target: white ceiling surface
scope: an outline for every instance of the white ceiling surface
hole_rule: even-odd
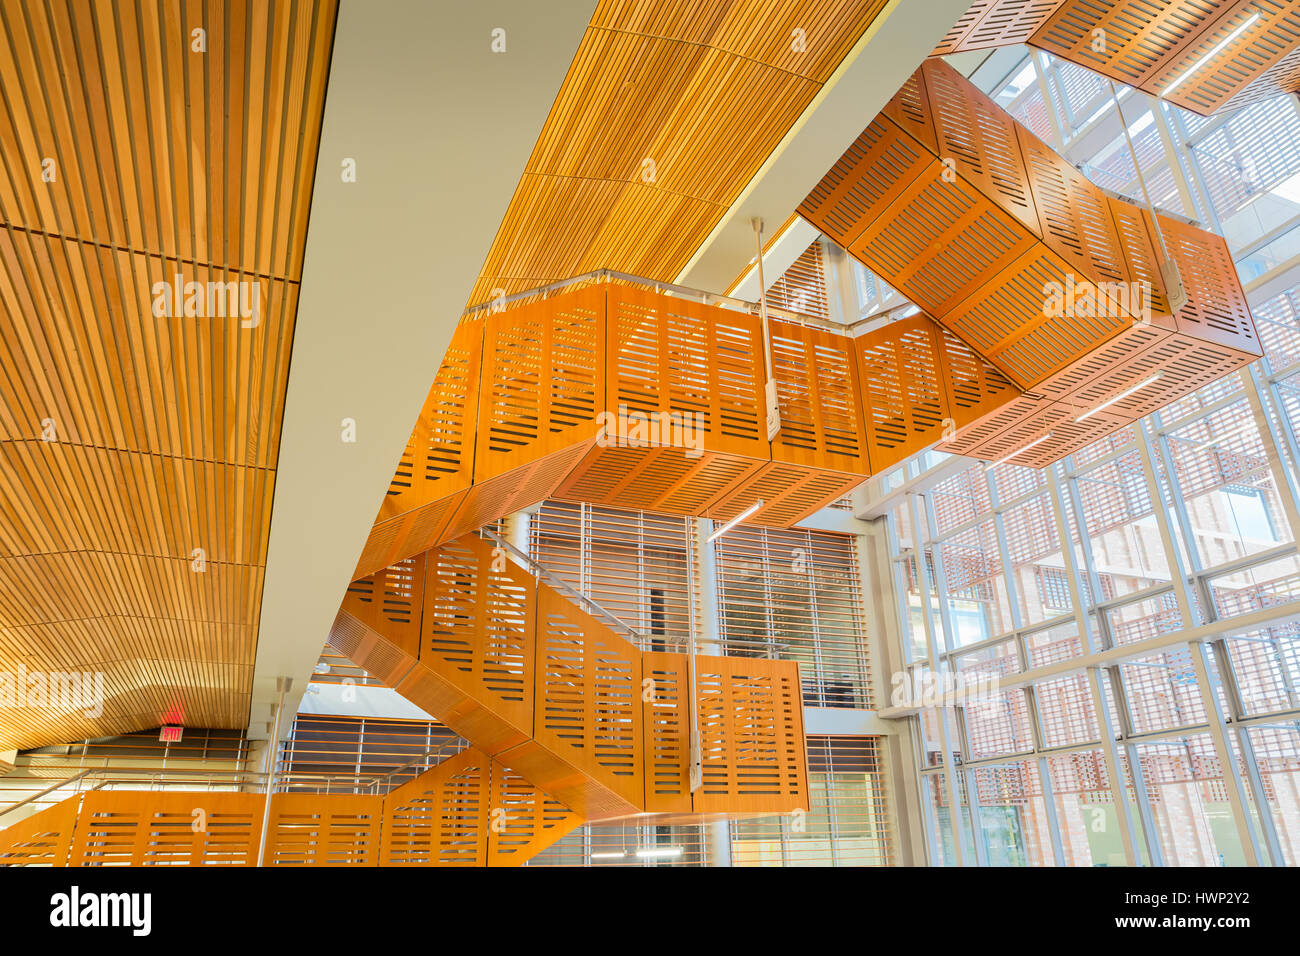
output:
[[[342,0],[334,45],[291,363],[271,526],[249,729],[251,737],[266,737],[279,676],[295,678],[285,711],[295,712],[424,398],[595,6],[595,0],[485,0],[453,5],[416,0]],[[341,164],[346,157],[356,162],[356,182],[342,182]],[[356,421],[356,443],[342,441],[342,419]],[[492,31],[505,29],[506,52],[492,53]]]
[[[762,217],[769,235],[782,225],[970,5],[970,0],[893,0],[859,41],[676,280],[681,285],[721,295],[755,256],[756,246],[751,219]],[[781,243],[764,257],[765,279],[770,283],[782,273],[775,268],[795,243]],[[751,278],[733,293],[740,298],[757,298],[757,281]]]

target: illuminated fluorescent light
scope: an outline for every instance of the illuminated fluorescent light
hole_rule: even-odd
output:
[[[713,541],[743,521],[757,512],[764,505],[761,499],[744,511],[727,522],[722,526],[712,532],[707,539],[708,543]]]
[[[1076,423],[1081,422],[1107,407],[1128,397],[1156,382],[1162,377],[1163,372],[1158,372],[1082,414],[1074,419]]]
[[[626,857],[626,853],[622,851],[615,852],[594,852],[590,854],[590,859],[620,859]]]
[[[1219,436],[1210,439],[1196,446],[1194,451],[1201,451],[1221,443],[1249,431],[1255,427],[1254,421],[1250,421]]]
[[[1260,12],[1255,12],[1198,60],[1187,70],[1166,87],[1161,96],[1167,98],[1190,76],[1202,67],[1229,44],[1236,39],[1258,20],[1261,16]]]
[[[989,463],[985,466],[987,471],[1016,457],[1055,436],[1053,432],[1049,432],[1019,449],[995,461]]]
[[[679,846],[667,847],[641,848],[636,851],[636,856],[643,859],[652,858],[673,858],[681,856],[683,849]]]

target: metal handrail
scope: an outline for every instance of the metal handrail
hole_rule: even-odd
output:
[[[437,748],[396,768],[377,778],[374,785],[376,793],[381,781],[387,782],[397,774],[407,772],[413,767],[419,766],[423,767],[422,772],[440,764],[441,760],[431,763],[428,758],[441,756],[448,747],[458,745],[455,752],[458,753],[468,746],[468,742],[458,736],[445,741]],[[455,753],[446,755],[448,759]]]
[[[479,528],[480,533],[491,540],[532,574],[566,596],[575,603],[639,646],[649,645],[645,638],[598,603],[575,589],[534,558],[520,550],[487,527]]]
[[[51,786],[20,801],[10,806],[0,810],[1,816],[37,800],[59,789],[73,784],[93,772],[95,768],[91,768],[83,771],[70,778],[59,781]]]
[[[721,294],[711,293],[667,282],[653,280],[609,269],[599,269],[467,307],[461,315],[461,321],[472,321],[485,311],[489,314],[519,302],[537,297],[546,298],[552,294],[574,285],[615,281],[650,288],[656,291],[754,316],[759,313],[759,303]],[[785,308],[768,305],[767,313],[778,318],[841,333],[851,329],[859,323],[841,324],[819,316],[810,315]]]

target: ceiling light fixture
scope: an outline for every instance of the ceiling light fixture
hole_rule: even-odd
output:
[[[730,530],[742,521],[756,513],[763,505],[763,501],[760,499],[752,505],[717,529],[712,532],[707,539],[708,542],[712,542]]]
[[[590,854],[590,859],[620,859],[626,857],[626,853],[622,851],[615,852],[594,852]]]
[[[683,851],[681,846],[666,847],[641,848],[636,851],[636,856],[643,859],[650,858],[671,858],[681,856]]]
[[[1081,422],[1108,407],[1134,394],[1161,379],[1164,373],[1158,372],[1082,414],[1074,419],[1076,423]]]
[[[1188,69],[1166,87],[1161,96],[1167,98],[1190,76],[1200,69],[1229,44],[1240,36],[1262,16],[1259,12],[1255,12],[1198,60]]]
[[[1044,442],[1053,437],[1054,433],[1049,431],[1048,433],[1038,438],[1019,449],[995,461],[988,463],[985,467],[986,472],[987,471],[1016,457]]]

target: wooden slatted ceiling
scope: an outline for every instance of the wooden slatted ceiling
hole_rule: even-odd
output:
[[[687,262],[883,7],[887,0],[780,0],[718,0],[708,3],[601,0],[511,202],[470,300],[474,303],[530,288],[598,268],[609,268],[663,281],[671,280]]]
[[[265,2],[15,0],[0,5],[0,389],[0,671],[102,671],[106,701],[100,717],[50,706],[0,710],[0,749],[95,737],[179,721],[216,727],[243,727],[246,720],[281,419],[336,4],[333,0],[272,0]],[[260,309],[255,326],[230,318],[155,316],[154,285],[183,282],[257,282]],[[194,571],[195,548],[201,548],[205,571]],[[193,30],[206,30],[200,53]]]

